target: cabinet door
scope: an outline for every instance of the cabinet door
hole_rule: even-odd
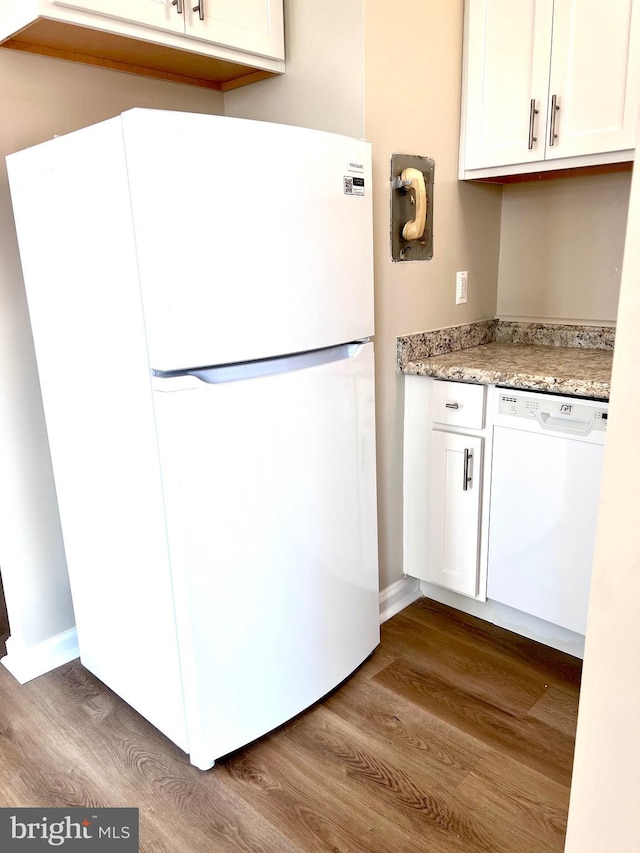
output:
[[[549,159],[634,148],[637,120],[637,109],[640,98],[639,5],[631,0],[609,0],[605,5],[599,0],[555,0],[554,5],[552,54],[549,96],[549,121],[551,121],[552,97],[556,97],[555,129],[558,137],[552,140],[548,134],[546,154]]]
[[[177,5],[165,4],[163,0],[51,0],[52,5],[90,13],[174,32],[184,33],[184,14],[177,14]],[[185,4],[189,1],[184,0]]]
[[[483,438],[432,430],[430,443],[427,580],[457,592],[472,596],[477,595],[479,558],[480,514],[481,481]]]
[[[467,0],[465,42],[466,99],[463,111],[465,140],[463,152],[464,169],[472,169],[543,160],[554,0]]]
[[[199,5],[185,0],[186,31],[189,36],[255,54],[277,59],[284,59],[284,41],[283,8],[282,0],[199,0]],[[192,8],[196,4],[196,11]]]

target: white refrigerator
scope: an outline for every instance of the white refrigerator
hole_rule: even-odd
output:
[[[137,109],[7,157],[10,185],[37,359],[83,665],[181,748],[200,769],[267,732],[311,705],[353,672],[379,642],[374,403],[371,166],[369,143],[324,132],[219,116]]]

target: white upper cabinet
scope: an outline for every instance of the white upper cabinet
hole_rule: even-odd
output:
[[[5,47],[99,65],[135,73],[205,86],[223,91],[285,72],[283,0],[0,0],[0,43]]]
[[[176,32],[183,33],[185,29],[184,22],[184,15],[177,12],[178,4],[173,5],[169,2],[165,3],[161,0],[50,0],[53,6],[66,8],[93,13],[120,20]]]
[[[635,0],[521,0],[465,0],[464,62],[460,178],[495,177],[531,172],[632,160],[640,96],[640,10]]]
[[[284,59],[284,40],[282,6],[281,0],[200,0],[195,11],[193,7],[196,3],[185,0],[186,32],[192,37],[218,42],[259,55],[280,59]]]
[[[529,145],[529,129],[532,124],[534,138],[544,126],[546,113],[552,28],[553,0],[474,0],[467,4],[465,41],[466,55],[466,110],[465,169],[474,169],[506,163],[531,162],[541,159],[545,141],[538,138]]]
[[[277,0],[174,0],[117,0],[50,0],[53,5],[102,15],[112,18],[185,34],[191,37],[274,58],[284,59],[282,3]]]
[[[640,85],[639,19],[640,7],[631,0],[554,0],[553,44],[550,73],[548,122],[549,134],[546,144],[546,158],[552,159],[634,148],[637,127]],[[551,122],[555,96],[555,139],[551,138]]]

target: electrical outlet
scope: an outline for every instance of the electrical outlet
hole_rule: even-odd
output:
[[[456,273],[456,304],[459,305],[467,302],[468,279],[468,271],[460,271]]]

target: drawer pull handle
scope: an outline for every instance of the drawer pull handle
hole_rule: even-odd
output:
[[[456,409],[456,411],[459,407],[459,404],[456,402],[451,403],[447,402],[449,403],[445,403],[445,407],[449,409]]]
[[[176,10],[178,14],[183,14],[183,0],[172,0],[172,6],[176,6]]]
[[[472,482],[472,478],[470,474],[470,464],[473,459],[473,452],[466,447],[464,450],[463,477],[463,491],[467,491],[469,488],[469,486]]]

